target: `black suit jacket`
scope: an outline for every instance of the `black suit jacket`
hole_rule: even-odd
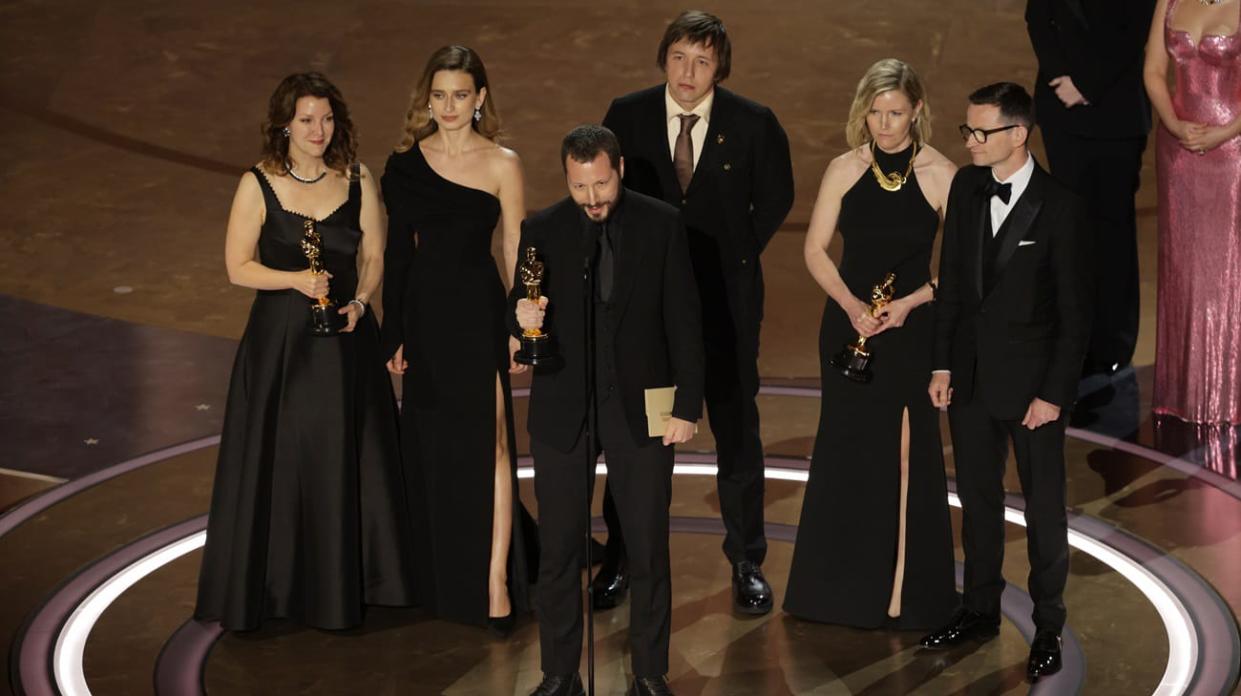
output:
[[[995,280],[989,292],[983,286],[983,235],[991,234],[989,202],[980,189],[992,173],[987,167],[967,166],[956,173],[949,194],[940,269],[940,287],[936,303],[935,368],[951,370],[954,403],[980,398],[996,418],[1021,418],[1035,396],[1067,410],[1075,398],[1088,335],[1091,312],[1087,258],[1089,251],[1083,203],[1036,164],[1030,183],[1009,214],[998,243]]]
[[[788,138],[770,109],[716,86],[704,147],[688,190],[682,194],[675,175],[668,143],[664,84],[620,97],[612,102],[602,123],[618,136],[625,161],[625,187],[662,200],[680,209],[687,229],[713,237],[719,246],[721,262],[729,292],[728,302],[739,331],[755,334],[762,314],[763,286],[758,257],[791,210],[794,194]]]
[[[1151,128],[1151,109],[1143,81],[1143,55],[1156,0],[1028,0],[1026,12],[1027,29],[1039,64],[1037,82],[1034,93],[1039,124],[1092,138],[1128,138],[1145,136]],[[1066,108],[1047,82],[1061,75],[1068,75],[1090,104]]]
[[[685,232],[676,210],[661,202],[631,191],[623,192],[623,231],[617,252],[612,294],[613,344],[596,346],[599,353],[610,350],[614,360],[617,388],[636,443],[648,441],[643,389],[677,386],[672,416],[693,422],[701,417],[704,378],[702,333],[699,300],[688,253]],[[543,328],[556,340],[565,363],[559,370],[535,369],[527,415],[530,435],[562,451],[572,450],[586,420],[585,353],[584,261],[592,256],[597,240],[585,231],[582,210],[568,197],[523,221],[518,258],[524,258],[526,247],[534,246],[545,270],[541,293],[550,299]],[[524,287],[516,277],[509,299],[508,323],[513,334],[520,336],[514,313],[517,301],[526,295]]]

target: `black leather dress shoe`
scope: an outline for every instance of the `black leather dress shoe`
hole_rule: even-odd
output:
[[[662,675],[655,677],[636,677],[627,693],[627,696],[674,696],[665,679]]]
[[[772,589],[764,577],[760,568],[757,564],[747,561],[734,564],[732,580],[734,607],[740,613],[752,615],[763,615],[771,611],[774,601]]]
[[[617,561],[609,560],[604,563],[592,581],[592,607],[597,611],[609,610],[618,606],[624,601],[629,587],[630,579],[626,562],[623,558]]]
[[[540,684],[529,696],[584,696],[585,692],[579,675],[575,673],[570,675],[546,675]]]
[[[1057,634],[1050,631],[1037,631],[1031,645],[1030,655],[1027,666],[1027,675],[1032,682],[1043,676],[1048,676],[1059,672],[1062,666],[1061,651],[1061,637]]]
[[[984,643],[997,636],[999,631],[999,618],[991,618],[967,609],[959,609],[950,622],[945,626],[921,639],[920,644],[923,648],[938,649],[952,648],[968,641]]]

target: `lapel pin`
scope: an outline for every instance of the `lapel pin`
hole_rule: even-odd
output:
[[[724,171],[730,171],[731,169],[731,164],[729,163],[724,163],[723,167]]]
[[[721,145],[724,144],[725,140],[725,136],[722,134],[718,134],[716,140],[717,144]]]

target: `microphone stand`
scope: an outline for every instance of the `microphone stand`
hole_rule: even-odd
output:
[[[587,416],[585,427],[586,463],[586,492],[585,501],[587,522],[585,535],[587,587],[586,631],[587,635],[587,695],[595,696],[595,663],[593,585],[590,578],[592,567],[592,485],[594,481],[597,457],[595,450],[597,412],[595,400],[596,374],[595,368],[594,289],[592,267],[598,245],[596,241],[594,252],[584,258],[583,273],[584,322],[585,372],[585,389]]]

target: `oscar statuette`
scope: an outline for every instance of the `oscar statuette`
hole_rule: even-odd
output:
[[[310,334],[320,337],[336,336],[343,325],[342,318],[336,311],[337,306],[328,296],[322,296],[312,301],[310,308]],[[304,234],[301,244],[302,251],[308,261],[311,272],[317,275],[325,273],[322,258],[322,242],[313,220],[306,219],[304,223]]]
[[[537,328],[523,330],[520,340],[521,346],[514,356],[515,362],[538,367],[553,367],[560,364],[560,357],[556,352],[550,334]],[[526,291],[526,299],[537,304],[541,295],[541,286],[544,276],[544,264],[537,259],[535,247],[526,247],[524,259],[519,263],[518,271]]]
[[[859,335],[855,341],[847,345],[830,360],[830,364],[837,369],[846,377],[856,382],[865,384],[872,380],[873,374],[870,368],[872,354],[866,347],[867,337]],[[872,289],[868,311],[873,318],[892,300],[895,273],[888,273],[880,284],[876,285]]]

